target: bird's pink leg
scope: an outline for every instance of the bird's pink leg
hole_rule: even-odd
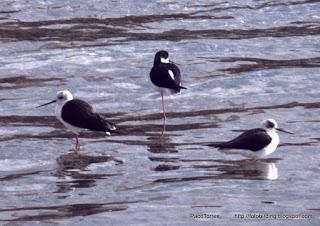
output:
[[[163,93],[161,93],[162,100],[162,104],[163,116],[163,127],[161,135],[162,136],[166,130],[166,121],[165,106]]]
[[[79,138],[77,134],[76,135],[76,148],[74,149],[78,150],[80,147]]]
[[[164,121],[166,121],[165,107],[164,98],[163,93],[161,93],[162,100],[162,104],[163,116]]]

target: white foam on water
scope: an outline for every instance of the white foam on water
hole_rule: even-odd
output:
[[[1,191],[10,192],[15,192],[24,191],[22,192],[29,191],[42,190],[48,185],[44,184],[32,184],[30,185],[25,185],[9,186],[5,186],[1,188],[0,189]]]
[[[113,85],[120,88],[131,89],[138,89],[142,87],[131,83],[126,83],[122,82],[120,83],[114,83]]]
[[[110,167],[115,165],[116,164],[112,161],[108,162],[96,163],[91,164],[87,167],[86,168],[87,170],[92,171],[96,171],[102,168]]]
[[[68,62],[80,65],[90,65],[96,63],[101,63],[114,61],[112,57],[105,57],[107,56],[99,57],[95,56],[91,53],[89,54],[81,55],[77,55],[69,57],[66,58],[66,59]]]
[[[98,72],[104,73],[108,73],[111,72],[116,71],[116,69],[108,68],[96,68],[95,70]]]
[[[4,159],[0,160],[0,171],[4,172],[13,171],[18,171],[22,170],[31,169],[37,167],[41,166],[39,165],[44,165],[47,163],[41,163],[27,160],[17,159]]]

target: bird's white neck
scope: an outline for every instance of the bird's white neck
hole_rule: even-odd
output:
[[[72,96],[72,98],[61,101],[59,101],[57,102],[57,106],[60,106],[61,108],[68,102],[74,98]]]
[[[56,118],[62,122],[63,121],[61,117],[61,113],[62,109],[66,103],[70,101],[71,100],[65,100],[65,101],[58,103],[55,108],[55,112]],[[73,99],[72,97],[71,101]]]
[[[271,138],[272,139],[270,143],[265,149],[265,155],[271,154],[271,153],[275,151],[279,143],[279,138],[278,134],[275,129],[270,129],[266,131],[268,132],[267,133]]]

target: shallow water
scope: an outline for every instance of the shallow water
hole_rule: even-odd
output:
[[[319,188],[320,158],[318,152],[320,138],[318,134],[320,106],[319,74],[320,60],[320,2],[315,0],[295,1],[196,1],[88,1],[19,1],[5,0],[0,3],[0,173],[1,188],[0,218],[1,224],[26,225],[103,225],[107,224],[164,225],[231,225],[252,224],[319,225]],[[34,109],[38,105],[53,99],[57,90],[68,89],[77,97],[86,100],[105,116],[118,124],[122,134],[106,137],[99,133],[84,132],[81,136],[82,150],[74,153],[74,136],[63,128],[54,116],[54,106]],[[295,133],[294,135],[280,134],[281,146],[267,159],[252,163],[234,156],[227,156],[208,146],[208,143],[230,139],[245,129],[257,127],[264,118],[275,118],[280,126]],[[171,59],[178,63],[183,75],[183,84],[188,88],[179,95],[166,98],[168,122],[166,135],[160,137],[162,127],[161,98],[151,87],[148,76],[155,52],[160,49],[169,49]],[[308,219],[282,219],[295,214],[305,215]],[[269,214],[269,218],[258,218],[260,214]],[[282,218],[272,219],[278,213]],[[204,214],[211,215],[203,219]]]

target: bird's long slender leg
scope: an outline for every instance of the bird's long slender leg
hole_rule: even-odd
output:
[[[164,121],[166,121],[165,107],[164,98],[164,96],[162,92],[161,94],[162,99],[162,103],[163,117]]]
[[[80,148],[79,137],[76,133],[76,145],[75,149],[78,150]]]
[[[163,127],[161,135],[162,136],[166,130],[166,120],[165,107],[164,96],[162,92],[161,94],[162,99],[162,103],[163,117]]]

